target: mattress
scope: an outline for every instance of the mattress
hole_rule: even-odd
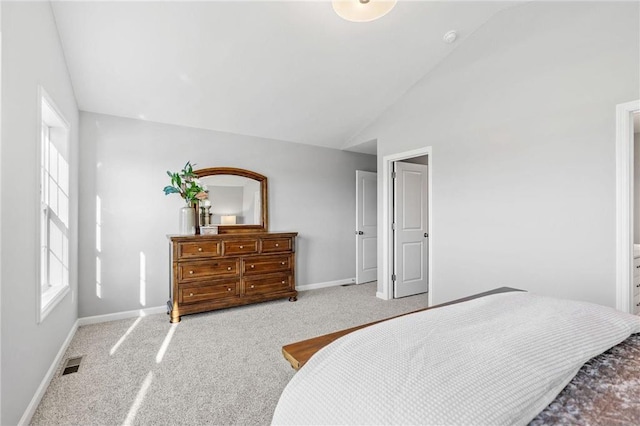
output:
[[[554,406],[545,409],[576,375],[586,362],[640,332],[640,318],[598,305],[544,297],[528,293],[515,292],[492,295],[462,303],[403,316],[348,334],[316,353],[294,377],[285,389],[276,408],[273,419],[274,424],[503,424],[525,425],[532,421],[546,423],[544,416],[550,416]]]

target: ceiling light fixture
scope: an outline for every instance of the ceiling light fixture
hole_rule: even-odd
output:
[[[332,3],[334,10],[339,16],[346,20],[354,22],[369,22],[377,19],[385,15],[392,10],[397,2],[397,0],[333,0]]]

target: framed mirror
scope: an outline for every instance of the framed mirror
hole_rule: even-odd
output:
[[[268,211],[267,178],[260,174],[244,169],[223,167],[194,170],[202,185],[208,193],[208,200],[200,201],[196,207],[196,215],[197,233],[201,233],[200,226],[212,225],[217,226],[219,234],[233,233],[264,232],[268,231]]]

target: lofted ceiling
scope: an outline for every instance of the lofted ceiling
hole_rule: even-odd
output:
[[[370,123],[492,16],[513,4],[504,2],[401,1],[382,19],[367,23],[349,23],[335,15],[330,2],[287,1],[113,2],[78,1],[52,2],[53,9],[79,108],[84,111],[342,149],[349,146],[349,140]],[[443,43],[443,35],[450,30],[457,30],[460,38],[453,44]],[[370,143],[352,150],[375,153],[375,143]]]

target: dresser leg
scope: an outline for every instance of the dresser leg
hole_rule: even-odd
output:
[[[293,296],[289,298],[290,303],[291,302],[293,302],[297,301],[297,297],[295,296]]]
[[[177,323],[181,321],[181,319],[180,315],[174,315],[173,311],[172,313],[171,311],[170,322],[171,323]]]

